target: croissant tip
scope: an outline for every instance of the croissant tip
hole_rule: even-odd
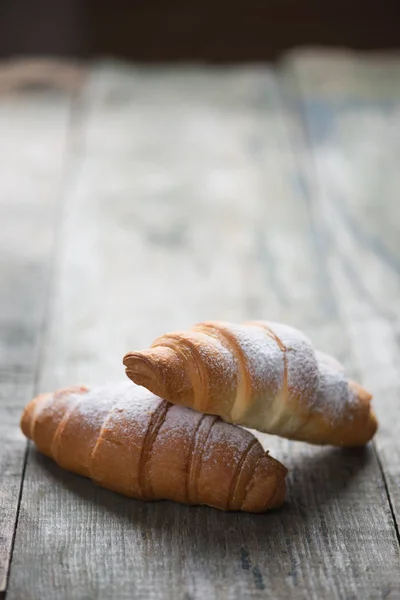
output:
[[[21,416],[20,423],[20,427],[23,433],[28,439],[32,439],[32,434],[33,418],[36,407],[39,402],[51,395],[49,393],[45,393],[36,396],[26,405]]]
[[[157,368],[153,361],[142,353],[138,352],[136,353],[130,353],[124,357],[123,362],[125,366],[125,372],[128,378],[132,380],[135,384],[146,387],[157,394],[159,378],[159,373]]]
[[[127,367],[129,364],[132,358],[134,358],[134,357],[136,353],[130,352],[128,354],[127,352],[123,358],[123,364]]]
[[[376,432],[377,432],[379,425],[376,415],[373,409],[371,407],[370,414],[370,421],[371,435],[370,439],[372,439]]]
[[[272,498],[268,506],[268,509],[273,509],[281,507],[285,500],[286,496],[286,494],[287,486],[285,477],[283,477],[283,478],[280,483],[279,483],[275,493]]]
[[[141,351],[136,351],[127,353],[123,358],[123,364],[128,368],[135,370],[137,366],[142,364],[151,365],[153,362],[151,354],[151,349]]]
[[[369,403],[372,399],[373,397],[371,393],[367,391],[364,387],[357,383],[357,382],[351,380],[350,379],[349,384],[352,389],[361,401],[367,402]]]
[[[32,407],[30,402],[25,408],[22,414],[20,421],[20,427],[23,433],[27,438],[31,439],[31,427]]]

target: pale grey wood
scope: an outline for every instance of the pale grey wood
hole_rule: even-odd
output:
[[[43,390],[75,382],[99,382],[124,376],[120,360],[127,349],[148,345],[157,334],[207,318],[241,319],[266,318],[286,321],[307,330],[323,349],[333,351],[349,364],[349,339],[327,276],[320,225],[310,214],[307,199],[311,191],[303,185],[290,134],[282,111],[275,74],[269,69],[195,70],[142,70],[116,65],[97,67],[86,90],[77,179],[69,191],[62,232],[62,246],[57,270],[52,323],[48,337],[40,385]],[[381,598],[400,594],[397,539],[377,458],[370,448],[354,452],[313,448],[264,436],[264,443],[291,469],[288,504],[280,511],[264,515],[224,514],[208,508],[191,508],[169,503],[144,504],[98,489],[89,481],[64,472],[32,450],[28,460],[9,589],[9,600],[29,594],[36,598],[59,598],[285,598]]]
[[[313,204],[324,223],[329,246],[328,268],[334,283],[334,292],[349,333],[358,369],[366,385],[375,396],[375,406],[380,423],[376,443],[397,520],[400,516],[399,469],[400,449],[399,443],[400,351],[400,204],[399,200],[400,178],[398,159],[400,152],[400,57],[373,56],[361,58],[354,55],[332,55],[318,58],[303,56],[294,61],[294,72],[300,85],[301,100],[312,148],[313,163],[316,169],[317,194],[322,202]]]
[[[35,375],[40,353],[40,345],[45,316],[50,263],[54,244],[55,214],[64,164],[69,110],[68,97],[45,93],[38,95],[28,93],[11,95],[0,98],[0,374],[1,382],[0,403],[0,596],[5,589],[18,505],[26,443],[19,429],[20,411],[33,394]]]

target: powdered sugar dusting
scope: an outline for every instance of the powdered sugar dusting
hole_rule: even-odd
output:
[[[266,325],[274,332],[284,345],[286,349],[287,372],[289,392],[295,393],[305,405],[312,405],[315,401],[318,387],[319,375],[316,356],[310,341],[303,333],[289,326],[272,322],[265,322]]]
[[[315,352],[317,359],[319,365],[324,364],[332,369],[339,371],[344,372],[344,368],[342,364],[336,359],[333,357],[318,350],[315,351]]]
[[[195,326],[188,337],[191,343],[195,345],[196,351],[202,359],[203,365],[207,367],[212,373],[217,375],[224,387],[233,391],[236,386],[238,369],[236,358],[230,348],[225,347],[220,338],[218,333],[213,334],[212,323],[205,323],[206,331],[201,330],[202,324]],[[210,344],[214,347],[210,350]]]
[[[227,378],[231,378],[236,372],[236,361],[234,355],[228,350],[227,350],[219,340],[213,338],[213,344],[216,348],[217,352],[210,354],[209,350],[200,345],[196,346],[196,349],[205,361],[209,362],[211,361],[218,370],[225,373]]]
[[[200,420],[202,419],[203,415],[192,409],[187,407],[177,405],[173,405],[169,410],[166,419],[158,432],[157,438],[174,446],[177,441],[185,441],[185,451],[189,447],[192,442],[192,436],[194,433]]]
[[[146,389],[129,381],[119,384],[115,384],[92,388],[87,394],[73,394],[70,398],[78,403],[80,415],[90,427],[99,427],[104,419],[105,413],[110,412],[109,425],[119,433],[121,443],[124,439],[124,435],[132,436],[133,431],[137,443],[141,444],[147,432],[151,418],[154,413],[164,401]],[[238,465],[249,445],[255,438],[251,433],[237,426],[227,423],[217,418],[206,441],[202,458],[203,467],[206,462],[209,467],[221,461],[221,449],[223,449],[223,460],[233,468]],[[164,427],[159,431],[170,440],[172,444],[179,439],[183,439],[189,444],[201,418],[216,419],[211,416],[204,416],[191,408],[180,406],[172,406],[171,411],[171,417],[168,421],[168,428]]]
[[[203,456],[203,462],[212,465],[220,461],[221,454],[221,449],[223,449],[224,462],[228,464],[232,467],[238,466],[249,446],[255,439],[251,433],[237,426],[223,422],[222,420],[217,420],[213,426],[204,449]]]
[[[134,424],[135,435],[141,438],[145,436],[147,432],[151,418],[155,412],[164,401],[145,388],[132,383],[132,381],[122,384],[125,388],[125,392],[115,406],[112,415],[113,424],[118,424],[119,431],[122,433],[132,433],[132,424]]]
[[[251,378],[251,386],[255,393],[263,392],[266,396],[272,397],[276,395],[283,385],[284,365],[284,358],[283,353],[278,344],[266,331],[259,327],[251,325],[236,325],[229,323],[223,323],[234,336],[237,343],[243,353],[247,368]]]
[[[108,412],[114,424],[117,420],[122,434],[126,431],[132,431],[131,426],[133,421],[138,434],[145,434],[151,416],[162,400],[146,389],[131,382],[131,381],[95,387],[85,394],[74,394],[73,398],[77,401],[79,413],[84,421],[92,428],[101,426]]]
[[[105,417],[112,408],[123,391],[122,386],[116,385],[104,385],[106,386],[96,387],[83,394],[77,393],[71,395],[70,400],[76,403],[76,408],[82,420],[93,429],[101,427]]]
[[[320,377],[319,382],[319,387],[315,405],[316,411],[326,412],[334,420],[341,420],[346,413],[350,419],[353,413],[349,410],[356,400],[356,396],[349,387],[342,365],[332,357],[321,352],[317,352]]]

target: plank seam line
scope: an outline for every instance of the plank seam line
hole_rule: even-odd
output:
[[[387,478],[375,443],[373,441],[372,446],[374,451],[383,482],[388,502],[393,522],[396,534],[397,542],[400,547],[400,534],[399,525],[397,521],[394,506],[390,494]]]
[[[334,247],[344,269],[351,274],[349,281],[358,294],[362,293],[364,299],[374,312],[391,322],[397,322],[396,314],[388,308],[379,306],[375,299],[368,289],[357,275],[357,272],[352,263],[343,252],[328,224],[327,218],[321,213],[321,221],[325,225],[324,229],[329,245]],[[312,167],[312,185],[308,180],[307,188],[311,189],[311,193],[316,193],[321,191],[321,177],[318,168],[310,130],[309,120],[307,116],[300,84],[298,74],[290,68],[290,76],[294,87],[297,91],[296,98],[292,102],[301,124],[302,134],[307,150],[307,161]],[[349,220],[343,214],[343,202],[339,208],[336,202],[329,201],[329,206],[338,213],[341,218],[345,223],[344,227],[350,232],[356,242],[360,241],[359,236],[355,234],[349,224]],[[287,95],[279,87],[277,93],[284,106],[288,105]],[[312,219],[315,211],[306,198],[306,204]],[[374,255],[378,260],[382,260],[380,254],[374,251],[372,245],[368,246],[364,246],[372,250]],[[325,256],[328,253],[323,249]],[[296,146],[292,149],[296,152]],[[398,264],[395,269],[398,271]]]
[[[55,274],[60,255],[60,232],[66,196],[66,184],[71,174],[71,157],[74,153],[76,124],[76,117],[81,112],[82,96],[82,90],[70,95],[65,137],[64,163],[62,169],[58,187],[59,199],[56,203],[53,222],[54,226],[54,240],[50,250],[51,256],[47,269],[47,276],[43,315],[38,334],[38,346],[35,373],[32,388],[33,396],[37,394],[39,383],[44,361],[45,344],[51,310],[52,300],[51,293]],[[24,485],[30,445],[28,440],[26,445],[22,470],[13,535],[10,548],[10,552],[5,581],[4,597],[0,596],[0,600],[6,600],[7,596],[16,538],[19,523]]]
[[[5,600],[7,595],[9,578],[11,568],[11,564],[14,550],[17,528],[19,520],[21,503],[23,490],[23,484],[25,476],[26,469],[28,456],[29,452],[29,440],[27,440],[25,447],[23,463],[21,473],[21,481],[18,494],[17,505],[14,527],[11,543],[10,552],[5,581],[5,588],[3,597],[0,593],[0,600],[4,599]]]
[[[293,84],[297,89],[299,93],[296,97],[295,104],[295,109],[302,124],[303,135],[307,146],[307,151],[309,159],[314,166],[313,168],[315,189],[319,190],[320,182],[315,160],[315,154],[312,148],[310,137],[309,125],[305,114],[304,105],[301,100],[302,95],[297,74],[291,70],[291,76]],[[387,479],[384,470],[375,442],[372,442],[373,451],[376,457],[378,466],[385,489],[387,499],[392,518],[397,540],[398,546],[400,546],[400,532],[399,525],[397,521],[394,507],[391,498]],[[382,315],[375,305],[371,305],[371,299],[368,297],[368,303],[375,311],[386,319],[390,323],[391,321],[387,314]],[[332,243],[332,237],[331,232],[327,225],[326,219],[324,219],[325,227],[326,232]],[[337,247],[339,257],[348,267],[348,263],[339,248]],[[278,92],[284,104],[286,100],[279,86]],[[310,214],[314,211],[307,200],[306,204]],[[349,277],[350,282],[354,287],[354,281]],[[335,305],[337,308],[337,302],[335,296]],[[326,258],[326,253],[325,248],[323,250]]]
[[[297,75],[291,68],[290,73],[292,84],[298,91],[294,104],[295,110],[301,123],[303,136],[307,149],[308,160],[313,166],[313,185],[308,182],[307,186],[312,199],[315,192],[321,187],[315,160],[315,154],[312,148],[309,126],[305,113],[304,106],[301,100],[302,95]],[[391,498],[387,479],[384,470],[376,445],[372,442],[373,451],[376,457],[379,470],[385,489],[386,495],[394,526],[398,546],[400,546],[400,532],[399,525],[397,521],[394,507]],[[313,206],[305,196],[305,203],[310,216],[312,228],[314,228],[315,203]],[[287,98],[283,92],[281,86],[278,86],[277,91],[278,96],[281,100],[283,107],[288,104]],[[323,219],[326,233],[329,237],[331,243],[332,241],[332,236],[327,224],[326,219]],[[321,248],[326,263],[327,259],[327,252],[325,247]],[[332,295],[336,312],[338,312],[336,296]],[[345,260],[340,251],[338,248],[338,253],[341,260]],[[383,317],[390,322],[391,322],[386,313]],[[329,274],[328,279],[331,289],[331,277]],[[341,320],[347,331],[346,323]],[[380,314],[376,307],[371,307]],[[355,282],[352,282],[353,287]],[[370,298],[368,300],[370,304]]]

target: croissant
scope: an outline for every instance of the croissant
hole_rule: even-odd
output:
[[[265,452],[257,439],[248,431],[224,422],[219,417],[204,415],[185,407],[175,406],[155,396],[145,389],[126,381],[124,384],[90,389],[83,387],[66,389],[38,396],[27,405],[21,419],[21,427],[24,434],[34,441],[40,451],[54,460],[63,468],[90,478],[102,486],[125,495],[144,500],[168,499],[189,504],[205,504],[219,509],[261,512],[280,506],[284,502],[286,468]]]
[[[342,366],[332,357],[314,350],[308,338],[298,330],[282,324],[259,321],[239,325],[223,322],[203,322],[186,331],[166,334],[157,339],[148,350],[127,353],[123,361],[129,378],[170,402],[191,407],[204,413],[222,416],[223,420],[265,432],[311,443],[344,446],[358,446],[366,444],[376,432],[377,422],[370,405],[371,395],[360,385],[347,379]]]

